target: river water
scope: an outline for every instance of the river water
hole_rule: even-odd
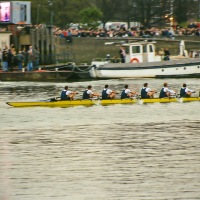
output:
[[[60,83],[7,82],[0,82],[0,200],[106,200],[195,200],[200,198],[200,102],[180,103],[158,103],[142,105],[137,104],[129,105],[117,105],[105,106],[97,105],[89,107],[80,106],[65,108],[13,108],[6,105],[6,101],[29,101],[46,99],[50,97],[58,96],[63,87],[67,85],[73,90],[79,91],[79,96],[90,83],[96,92],[100,92],[105,84],[109,84],[111,88],[120,91],[125,84],[129,84],[130,89],[139,91],[144,82],[148,82],[150,87],[159,91],[164,82],[168,82],[171,88],[178,92],[183,82],[188,84],[190,88],[199,90],[200,84],[199,79],[125,79],[123,80],[102,80],[78,82]]]

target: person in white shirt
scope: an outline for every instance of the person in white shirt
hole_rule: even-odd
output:
[[[125,87],[121,94],[121,99],[130,98],[137,94],[137,92],[132,92],[128,87],[128,85],[125,85]]]
[[[182,88],[180,90],[180,97],[191,97],[192,93],[195,93],[195,91],[188,88],[186,84],[184,83]]]
[[[141,98],[145,98],[143,99],[150,98],[154,98],[154,94],[157,92],[155,90],[151,90],[148,86],[148,83],[144,83],[144,85],[141,90]]]
[[[76,93],[77,95],[78,93],[74,91],[75,92],[73,92],[69,90],[68,91],[68,86],[65,86],[64,90],[62,91],[61,92],[61,100],[73,100]]]
[[[92,87],[90,84],[87,89],[83,92],[83,99],[90,99],[94,97],[99,97],[100,95],[99,94],[92,91]]]
[[[108,88],[110,86],[106,84],[105,87],[102,92],[102,99],[111,99],[115,98],[116,92]]]
[[[160,93],[159,98],[170,97],[170,96],[175,94],[177,93],[173,90],[170,90],[168,87],[168,82],[167,84],[165,81],[164,86],[161,90]]]
[[[121,46],[120,48],[119,55],[120,53],[121,63],[125,63],[126,56],[126,52],[125,47]]]
[[[2,56],[2,49],[0,47],[0,66],[1,68]]]

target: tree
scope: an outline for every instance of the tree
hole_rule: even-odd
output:
[[[56,25],[64,28],[67,24],[72,23],[79,23],[83,21],[83,14],[84,16],[85,20],[92,21],[94,18],[99,20],[100,19],[104,25],[109,21],[127,21],[125,22],[133,21],[140,22],[146,27],[157,25],[164,26],[171,21],[168,20],[172,17],[179,23],[186,22],[191,19],[198,19],[200,11],[200,0],[128,0],[124,1],[120,0],[58,0],[31,0],[32,22],[33,24],[40,23],[50,24],[51,18],[51,13],[53,13],[53,23]],[[102,14],[97,17],[96,15],[100,11]],[[52,6],[47,2],[52,1]],[[98,9],[95,12],[94,8]],[[93,15],[91,13],[94,11]],[[87,19],[85,18],[88,15]],[[1,0],[6,1],[8,0]]]
[[[55,3],[54,12],[56,13],[54,16],[54,20],[56,24],[57,25],[63,27],[70,23],[79,23],[81,20],[79,13],[79,11],[83,9],[88,7],[87,0],[77,0],[73,1],[69,0],[56,0]]]
[[[117,19],[117,15],[120,11],[120,5],[122,4],[121,0],[95,0],[90,2],[94,2],[95,4],[100,10],[103,14],[101,20],[104,26],[105,26],[105,23],[109,21],[113,21]]]
[[[134,15],[136,15],[137,16],[133,18],[137,21],[140,21],[144,26],[145,27],[150,27],[156,23],[158,23],[162,22],[163,19],[164,21],[165,9],[166,8],[165,5],[162,3],[167,1],[159,0],[135,0],[134,2],[136,5],[134,11]]]
[[[86,24],[90,27],[96,28],[99,24],[98,21],[101,20],[101,19],[103,15],[101,11],[95,7],[89,7],[87,8],[86,8],[82,10],[81,10],[79,14],[81,18],[81,22],[84,23],[88,23]]]
[[[178,23],[182,23],[187,21],[190,20],[198,20],[198,15],[200,6],[200,2],[199,1],[189,0],[176,0],[174,3],[174,8],[175,6],[174,13],[175,17],[176,15],[176,20]]]

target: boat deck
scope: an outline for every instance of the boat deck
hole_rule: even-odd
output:
[[[195,64],[200,65],[200,58],[183,58],[185,59],[171,60],[168,61],[152,62],[134,63],[109,63],[99,66],[98,70],[99,69],[107,69],[111,68],[120,69],[128,68],[147,67],[156,66],[154,67],[162,66],[163,68],[167,68],[168,66],[177,65],[175,66],[183,65],[184,63],[184,67],[186,65],[190,66],[189,65]]]

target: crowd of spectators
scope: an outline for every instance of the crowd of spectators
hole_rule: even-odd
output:
[[[34,69],[38,69],[39,67],[39,61],[40,53],[38,48],[37,47],[33,49],[30,45],[28,50],[24,49],[17,51],[16,50],[13,43],[11,46],[9,47],[6,45],[2,50],[0,47],[0,66],[2,67],[2,71],[8,72],[6,71],[11,71],[11,72],[17,68],[17,70],[22,71],[22,67],[23,68],[26,70],[31,71]]]
[[[184,36],[200,36],[200,24],[191,23],[186,27],[188,28],[184,28],[179,26],[174,26],[163,28],[154,27],[145,29],[144,27],[132,27],[128,29],[124,27],[119,27],[116,29],[111,30],[101,29],[96,29],[90,28],[86,29],[82,28],[76,29],[72,28],[64,29],[54,26],[53,29],[54,35],[60,37],[64,37],[68,38],[75,37],[148,37],[163,36],[167,37]]]
[[[73,37],[148,37],[163,36],[167,37],[184,36],[200,36],[200,23],[189,23],[186,28],[178,25],[162,28],[157,27],[147,28],[142,27],[144,26],[136,27],[131,27],[128,29],[122,26],[115,29],[108,30],[100,28],[86,28],[80,27],[75,28],[73,27],[64,29],[56,26],[53,26],[53,32],[55,36],[61,37],[65,37],[68,39],[67,40],[71,41]],[[31,29],[42,29],[47,27],[49,27],[44,24],[41,24],[37,25],[19,25],[17,28],[19,32],[23,31],[27,34],[29,34]],[[0,32],[5,30],[5,26],[4,28],[0,28]]]

